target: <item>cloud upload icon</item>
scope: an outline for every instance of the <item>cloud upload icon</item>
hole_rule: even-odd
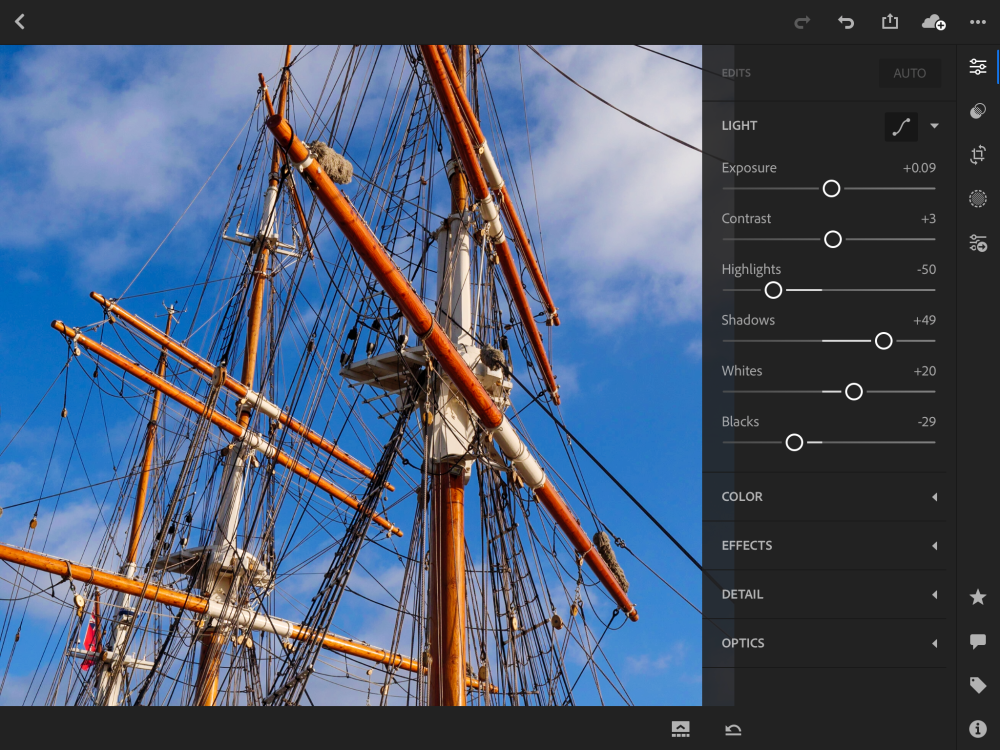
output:
[[[945,27],[945,22],[941,20],[939,14],[932,14],[922,22],[922,28],[943,30]]]

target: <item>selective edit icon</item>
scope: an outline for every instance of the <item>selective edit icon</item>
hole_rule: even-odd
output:
[[[975,208],[982,208],[987,202],[987,197],[986,192],[980,189],[976,189],[970,193],[969,200],[970,204]]]
[[[898,30],[899,26],[899,17],[890,13],[886,16],[882,18],[882,29],[887,30]]]
[[[977,165],[985,160],[985,147],[980,144],[980,145],[971,149],[972,154],[970,161],[973,165]]]
[[[986,243],[987,235],[980,235],[972,234],[970,237],[970,250],[981,252],[986,252],[988,248],[987,241]]]
[[[690,738],[690,722],[684,721],[671,721],[671,737],[677,737]]]
[[[969,73],[975,75],[987,74],[987,61],[974,58],[970,59],[970,66]]]
[[[979,119],[985,114],[986,110],[986,105],[982,103],[977,103],[970,111],[970,116],[974,119]]]
[[[977,693],[981,693],[985,690],[987,686],[983,680],[978,677],[970,677],[970,685]]]

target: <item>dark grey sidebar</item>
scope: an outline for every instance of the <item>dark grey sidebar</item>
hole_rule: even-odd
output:
[[[968,60],[987,52],[953,45],[761,46],[705,46],[703,86],[703,390],[704,706],[733,706],[733,721],[755,735],[893,742],[895,746],[948,747],[976,740],[969,730],[982,698],[973,677],[987,682],[986,637],[988,610],[971,596],[985,586],[986,549],[979,550],[990,495],[988,445],[997,443],[975,418],[996,409],[983,358],[997,338],[988,321],[992,260],[985,237],[1000,231],[980,201],[1000,201],[992,168],[989,117],[1000,117],[997,86],[967,72]],[[973,115],[976,103],[985,104],[987,115]],[[959,358],[958,340],[970,351]]]

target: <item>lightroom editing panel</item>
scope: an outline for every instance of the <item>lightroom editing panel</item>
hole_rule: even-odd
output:
[[[1000,718],[990,697],[994,511],[996,299],[991,246],[998,239],[1000,22],[987,2],[894,6],[608,9],[591,25],[540,8],[506,9],[498,35],[517,42],[529,12],[534,30],[586,44],[494,44],[474,37],[496,31],[444,7],[360,12],[305,7],[286,17],[179,6],[152,22],[124,9],[55,9],[31,2],[6,10],[0,31],[0,256],[4,260],[0,320],[0,706],[652,706],[637,719],[657,744],[697,747],[977,747]],[[414,45],[448,26],[477,44]],[[588,739],[617,736],[587,714]],[[278,45],[298,35],[345,42]]]

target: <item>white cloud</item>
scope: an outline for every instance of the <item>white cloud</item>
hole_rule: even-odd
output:
[[[633,674],[653,674],[679,668],[683,665],[686,656],[691,647],[683,641],[676,641],[669,651],[654,655],[644,654],[637,656],[627,656],[625,660],[627,669]]]
[[[16,276],[17,280],[22,283],[33,283],[41,280],[41,276],[35,271],[29,268],[22,268],[17,271]]]
[[[562,301],[597,327],[607,329],[638,318],[669,323],[700,318],[701,270],[701,157],[697,153],[647,129],[602,104],[560,76],[523,46],[522,50],[529,117],[535,119],[532,146],[548,266],[559,271]],[[546,57],[578,82],[614,104],[659,129],[698,146],[701,140],[700,72],[634,47],[600,47],[542,48]],[[506,57],[486,62],[515,72],[497,78],[521,100],[515,53],[504,50]],[[521,163],[518,172],[523,198],[531,206],[530,164]],[[700,48],[671,49],[671,53],[699,63]],[[523,138],[522,129],[508,125],[505,136]]]
[[[283,59],[283,47],[216,47],[184,48],[72,47],[34,47],[15,54],[9,83],[0,95],[0,156],[9,167],[0,179],[0,218],[6,229],[0,251],[28,252],[58,248],[93,277],[104,277],[126,267],[135,269],[154,248],[204,182],[252,110],[257,87],[256,73],[274,74]],[[219,173],[187,217],[185,226],[196,227],[201,217],[217,221],[232,175]],[[314,62],[308,57],[295,72],[310,87],[324,63],[319,55]]]

